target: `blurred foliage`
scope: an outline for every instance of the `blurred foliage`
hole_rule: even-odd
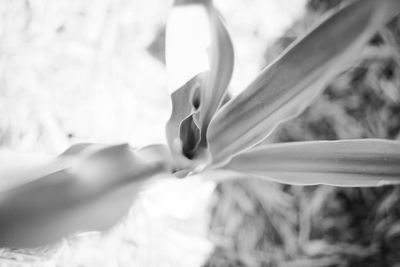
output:
[[[250,181],[242,180],[220,183],[214,196],[213,217],[210,227],[210,238],[217,244],[213,254],[204,266],[376,266],[395,266],[400,263],[400,186],[388,186],[377,188],[339,188],[327,186],[316,186],[304,187],[283,185],[262,181]],[[400,17],[387,24],[386,28],[376,35],[354,65],[336,78],[319,98],[297,118],[282,125],[266,142],[284,142],[310,140],[365,138],[383,138],[400,140]],[[343,1],[337,0],[309,0],[307,15],[297,23],[264,54],[266,63],[270,62],[298,36],[304,33],[316,19],[341,5]]]
[[[26,152],[60,153],[70,145],[79,142],[110,143],[129,142],[136,147],[164,141],[164,124],[168,117],[169,107],[165,67],[145,51],[156,34],[156,29],[165,23],[171,1],[150,0],[145,2],[141,1],[110,0],[56,1],[5,0],[0,2],[0,85],[0,146]]]

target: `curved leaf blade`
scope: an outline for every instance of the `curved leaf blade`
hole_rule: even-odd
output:
[[[200,101],[199,124],[201,128],[203,142],[206,146],[206,130],[211,119],[221,104],[233,72],[234,58],[233,46],[229,35],[219,15],[215,9],[211,1],[176,1],[167,24],[166,41],[166,57],[167,69],[170,81],[170,89],[171,93],[184,84],[190,79],[199,73],[207,71],[209,73],[202,82],[200,88]]]
[[[209,77],[205,88],[202,92],[201,102],[202,106],[200,114],[200,123],[203,135],[202,140],[206,141],[206,131],[213,116],[220,106],[223,100],[233,73],[234,61],[234,53],[232,41],[226,28],[216,10],[211,7],[210,12],[211,26],[212,42],[210,56],[210,64],[211,62]]]
[[[90,146],[86,148],[81,147],[73,152],[61,155],[56,161],[65,162],[51,172],[20,185],[7,190],[3,190],[0,196],[0,246],[23,247],[37,246],[56,241],[60,238],[79,231],[96,230],[104,230],[110,227],[126,214],[143,182],[150,177],[167,169],[165,146],[154,146],[133,152],[128,145],[118,145],[116,146]],[[48,165],[39,167],[44,169]],[[0,177],[4,180],[9,177]]]
[[[267,137],[278,124],[295,116],[308,106],[330,80],[341,71],[343,67],[353,60],[366,42],[375,31],[385,23],[391,13],[389,1],[382,1],[367,0],[356,2],[347,6],[329,18],[304,37],[288,48],[284,54],[269,66],[263,70],[259,76],[238,96],[219,110],[210,124],[207,136],[212,160],[215,165],[221,164],[232,156],[257,144]]]
[[[376,139],[361,139],[357,140],[331,141],[298,142],[260,146],[243,153],[233,158],[223,169],[234,171],[244,174],[254,175],[278,182],[287,184],[300,185],[310,185],[323,184],[337,186],[377,186],[400,183],[400,142]]]

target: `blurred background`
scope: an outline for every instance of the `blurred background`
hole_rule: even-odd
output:
[[[129,215],[113,229],[104,234],[85,233],[69,237],[56,244],[29,250],[0,248],[0,266],[305,266],[400,266],[400,187],[388,186],[377,188],[340,188],[325,186],[298,187],[255,180],[228,181],[215,183],[196,176],[185,180],[166,179],[147,188],[133,205]],[[25,153],[58,154],[75,142],[117,143],[127,142],[136,147],[154,143],[164,143],[164,126],[171,109],[168,94],[164,55],[165,24],[172,2],[163,0],[0,0],[0,147]],[[396,18],[373,38],[354,66],[334,79],[321,97],[299,117],[282,125],[273,137],[274,142],[377,137],[400,140],[400,20]],[[234,95],[241,91],[255,76],[297,37],[302,35],[319,20],[343,5],[346,1],[332,0],[215,0],[215,4],[224,16],[234,44],[236,56],[234,75],[229,90]]]

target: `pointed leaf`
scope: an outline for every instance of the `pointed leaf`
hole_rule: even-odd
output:
[[[298,185],[309,185],[322,184],[338,186],[377,186],[400,183],[400,142],[375,139],[363,139],[361,140],[327,141],[301,142],[267,145],[254,148],[233,158],[223,169],[234,171],[244,174],[253,175],[282,183]]]
[[[348,64],[355,59],[362,47],[375,31],[388,19],[387,15],[394,13],[388,9],[390,1],[363,0],[349,5],[332,16],[286,50],[284,54],[269,66],[249,85],[247,89],[221,109],[212,120],[207,134],[207,138],[214,164],[224,162],[234,155],[253,146],[261,141],[280,123],[300,113],[319,94],[326,84]]]
[[[155,174],[166,171],[166,150],[164,146],[154,146],[133,152],[128,145],[119,145],[115,146],[89,146],[85,148],[81,147],[72,153],[65,153],[54,161],[61,163],[50,173],[46,170],[45,175],[20,185],[1,192],[0,197],[0,246],[21,247],[43,245],[49,242],[56,241],[60,238],[79,231],[94,230],[104,230],[116,223],[121,217],[125,215],[143,182]],[[48,164],[37,168],[47,168]],[[0,179],[6,179],[12,176],[7,176]],[[36,172],[30,175],[36,175],[40,173]]]

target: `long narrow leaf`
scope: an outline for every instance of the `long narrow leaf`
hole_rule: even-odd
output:
[[[229,35],[221,19],[214,8],[210,7],[210,14],[212,43],[210,49],[210,64],[211,62],[209,77],[205,88],[202,92],[201,104],[200,123],[203,135],[202,140],[206,141],[206,130],[213,116],[221,104],[232,76],[234,63],[234,52],[232,43]]]
[[[1,191],[0,198],[0,246],[24,247],[42,245],[78,231],[93,230],[104,230],[116,223],[128,210],[139,189],[148,178],[158,173],[166,171],[165,150],[162,146],[155,146],[133,152],[129,146],[124,145],[102,147],[90,146],[85,148],[73,149],[59,157],[56,161],[61,162],[67,162],[65,165],[61,164],[49,174],[47,169],[43,177],[38,177],[21,185]],[[7,173],[11,175],[0,179],[7,179],[12,177],[12,173]],[[29,175],[38,175],[37,171]],[[49,167],[45,165],[40,168]]]
[[[398,8],[398,1],[383,1],[365,0],[356,2],[347,6],[332,16],[292,46],[279,58],[264,70],[248,87],[244,92],[223,107],[216,115],[210,125],[207,137],[214,164],[218,164],[227,160],[232,156],[259,143],[280,123],[299,114],[319,94],[326,84],[346,66],[355,59],[362,47],[375,31],[385,23],[394,12],[391,7]]]
[[[395,183],[400,183],[400,142],[375,139],[362,139],[360,140],[330,141],[299,142],[269,145],[257,147],[241,154],[235,157],[223,168],[229,170],[251,175],[257,176],[282,183],[298,185],[309,185],[322,184],[338,186],[377,186]]]

